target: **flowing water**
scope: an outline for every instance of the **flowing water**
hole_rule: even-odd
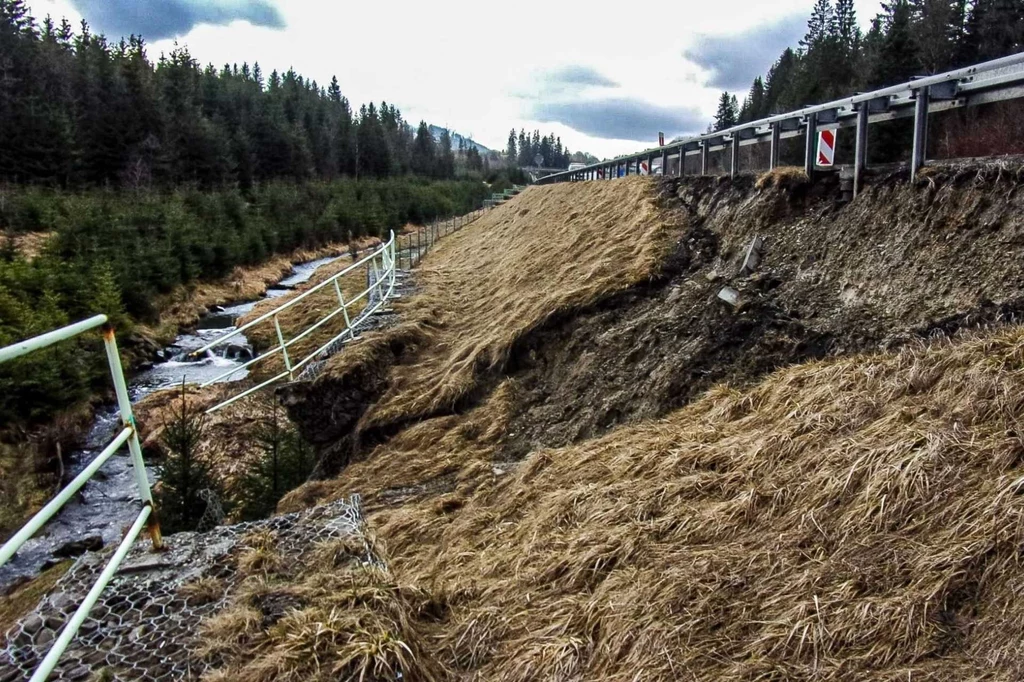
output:
[[[9,585],[23,578],[34,576],[45,566],[59,559],[58,553],[70,544],[89,538],[92,545],[118,543],[124,529],[133,523],[138,512],[138,493],[129,456],[125,448],[109,459],[43,530],[23,545],[14,558],[0,569],[0,593]],[[129,391],[133,404],[155,391],[186,383],[204,383],[253,358],[253,349],[242,335],[198,360],[189,357],[190,353],[235,330],[236,321],[255,307],[257,300],[217,308],[200,320],[194,332],[179,335],[172,345],[162,351],[164,360],[130,378]],[[115,406],[107,406],[97,411],[93,424],[81,450],[70,455],[64,479],[69,480],[79,473],[116,435],[120,422]],[[338,258],[324,258],[295,266],[289,276],[267,291],[266,298],[277,298],[310,279],[317,269]],[[239,381],[247,375],[247,370],[240,370],[223,381]],[[158,478],[158,470],[146,467],[152,485]]]

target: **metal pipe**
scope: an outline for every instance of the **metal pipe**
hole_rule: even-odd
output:
[[[97,315],[90,318],[44,334],[4,347],[0,349],[0,363],[15,359],[33,351],[41,349],[61,341],[69,339],[79,334],[101,326],[107,322],[107,315]]]
[[[38,512],[13,536],[0,548],[0,567],[6,564],[27,540],[34,536],[99,469],[114,454],[127,442],[133,432],[131,428],[124,428],[112,442],[95,458],[64,488],[46,505]]]
[[[911,160],[911,181],[915,180],[920,169],[925,165],[927,150],[927,124],[929,97],[929,88],[925,86],[917,90],[917,98],[915,103],[913,144]]]
[[[709,146],[707,140],[701,140],[700,144],[701,152],[701,175],[708,175],[709,157]]]
[[[293,379],[291,363],[282,331],[280,325],[278,316],[276,314],[273,319],[276,332],[282,352],[284,363],[289,375],[290,380]]]
[[[330,278],[293,298],[286,303],[260,316],[254,320],[239,328],[230,334],[223,336],[201,348],[192,352],[192,355],[198,355],[224,343],[228,340],[243,333],[257,325],[271,318],[282,311],[295,305],[309,296],[325,287],[330,285],[333,280],[340,278],[372,259],[382,250],[389,247],[390,242],[380,246],[376,251],[354,263]],[[391,240],[395,239],[392,232]]]
[[[350,334],[350,339],[355,340],[355,334],[352,328],[347,309],[340,286],[336,279],[335,286],[340,307],[343,313],[346,327]]]
[[[770,155],[769,170],[773,170],[779,166],[781,140],[780,136],[781,130],[781,123],[772,123],[771,128]]]
[[[858,110],[856,132],[856,143],[855,150],[853,196],[856,197],[860,190],[863,178],[863,174],[866,168],[868,136],[868,125],[869,109],[867,103],[860,103]]]
[[[108,323],[103,330],[105,349],[114,385],[120,416],[124,427],[132,430],[128,445],[133,467],[133,471],[139,491],[140,498],[144,504],[153,505],[153,500],[140,444],[138,438],[138,432],[124,376],[113,327]],[[158,551],[163,545],[158,519],[154,509],[150,530],[153,548]]]
[[[730,170],[730,177],[735,178],[738,172],[739,160],[739,146],[740,138],[738,134],[733,134],[731,143]]]
[[[30,682],[44,682],[55,668],[61,656],[65,651],[104,590],[126,557],[129,551],[153,512],[153,508],[149,504],[145,505],[119,546],[111,560],[104,569],[94,585],[63,630],[55,643],[50,649],[42,662],[32,675]]]
[[[808,177],[812,178],[816,163],[817,119],[817,115],[815,111],[807,114],[806,120],[804,169]]]

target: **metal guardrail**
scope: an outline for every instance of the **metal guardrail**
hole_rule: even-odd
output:
[[[357,338],[356,328],[367,318],[380,310],[393,295],[396,271],[395,235],[391,231],[389,241],[366,256],[320,283],[232,332],[193,352],[197,357],[263,324],[273,323],[278,344],[240,366],[231,369],[205,382],[202,388],[223,381],[231,376],[278,355],[282,356],[285,370],[209,408],[205,413],[210,414],[284,379],[294,379],[296,373],[338,342],[349,343]],[[327,287],[333,287],[338,303],[336,308],[295,336],[286,340],[279,318],[281,313]],[[340,315],[344,322],[344,330],[297,362],[289,353],[288,349]],[[362,292],[349,300],[345,299],[339,281],[342,277],[365,265],[368,272],[368,285]],[[351,314],[353,308],[366,298],[367,302],[361,311]]]
[[[728,129],[691,137],[660,147],[590,165],[576,171],[554,174],[538,180],[539,184],[558,182],[609,179],[637,173],[643,160],[652,168],[655,160],[661,158],[662,173],[666,173],[670,156],[678,159],[676,173],[681,177],[685,172],[685,157],[700,156],[702,176],[707,174],[709,153],[731,149],[730,174],[734,176],[739,170],[739,147],[768,142],[771,146],[769,167],[774,170],[779,164],[780,140],[803,136],[805,140],[804,167],[809,176],[815,168],[817,159],[816,144],[818,131],[851,127],[857,128],[854,167],[854,193],[858,192],[866,165],[869,125],[906,117],[914,117],[914,131],[910,173],[914,179],[926,162],[928,114],[1024,97],[1024,52],[991,61],[877,90],[735,126]]]
[[[41,682],[47,679],[62,655],[126,556],[131,547],[144,528],[148,526],[154,549],[162,548],[162,539],[133,414],[114,333],[105,315],[98,315],[91,318],[0,349],[0,364],[66,340],[102,326],[104,344],[123,427],[116,437],[61,491],[0,548],[0,566],[5,565],[25,543],[48,522],[123,445],[128,445],[142,504],[141,511],[91,590],[62,630],[60,635],[30,679],[30,682]]]

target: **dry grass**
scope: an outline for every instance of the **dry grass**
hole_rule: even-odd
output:
[[[534,453],[508,474],[482,470],[493,438],[477,432],[484,425],[500,435],[502,409],[489,402],[466,415],[419,423],[317,492],[328,499],[355,489],[393,505],[370,518],[388,549],[391,568],[403,583],[428,586],[449,612],[426,654],[460,677],[495,680],[618,679],[1021,679],[1024,571],[1019,550],[1024,531],[1024,327],[1014,327],[928,347],[814,363],[781,370],[750,391],[721,387],[660,421],[624,428],[592,442]],[[454,483],[437,494],[391,499],[388,486],[427,480],[440,471]],[[467,458],[455,454],[471,442],[480,450]],[[462,497],[456,506],[444,504],[454,494]]]
[[[191,606],[196,606],[215,602],[223,596],[226,588],[224,581],[218,578],[211,576],[204,576],[185,584],[179,590],[179,594],[186,599],[186,602]]]
[[[603,296],[652,278],[670,248],[676,229],[653,195],[654,179],[638,178],[615,183],[563,184],[531,188],[518,198],[501,206],[440,243],[422,262],[418,280],[422,293],[397,306],[404,322],[370,339],[366,343],[388,346],[400,339],[410,355],[392,371],[389,390],[369,412],[365,423],[377,425],[431,415],[452,407],[473,388],[479,371],[502,366],[514,341],[554,316],[583,307]],[[358,354],[343,353],[333,357],[325,374],[342,374],[361,362]]]
[[[15,252],[27,260],[31,261],[39,255],[56,233],[52,232],[31,232],[10,234],[7,238],[12,239]]]
[[[809,179],[804,169],[796,166],[784,166],[765,172],[758,176],[755,186],[759,190],[771,189],[780,187],[789,188],[808,183]]]
[[[205,680],[244,680],[251,682],[326,680],[441,680],[440,668],[425,655],[428,625],[422,615],[431,602],[424,592],[399,586],[385,570],[361,562],[362,547],[350,542],[330,541],[314,548],[311,561],[292,567],[288,575],[276,581],[248,578],[229,608],[205,621],[201,627],[202,655],[217,668],[203,676]]]

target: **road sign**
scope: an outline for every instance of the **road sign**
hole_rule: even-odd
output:
[[[817,166],[830,167],[834,165],[835,150],[837,135],[837,130],[823,130],[819,132]]]
[[[659,132],[659,147],[663,147],[665,143],[664,133],[663,132]]]
[[[641,175],[648,175],[649,171],[648,162],[646,161],[638,162],[638,173]]]

